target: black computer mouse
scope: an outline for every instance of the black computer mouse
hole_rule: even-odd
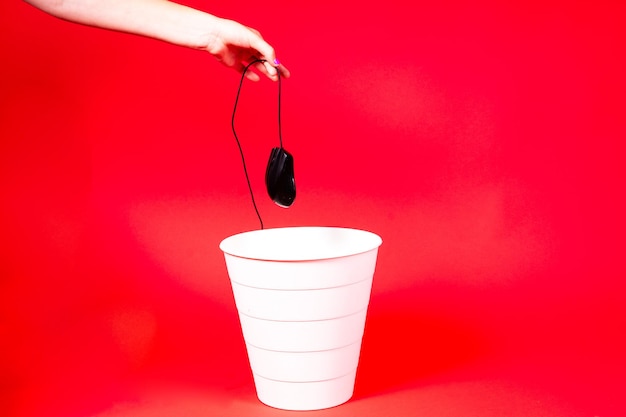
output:
[[[282,147],[276,147],[272,149],[266,170],[266,188],[271,199],[278,205],[285,208],[291,206],[295,199],[296,195],[296,190],[294,172],[294,163],[293,156]]]

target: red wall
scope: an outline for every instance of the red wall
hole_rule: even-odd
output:
[[[195,5],[260,29],[293,74],[283,85],[282,120],[285,147],[295,155],[298,197],[291,209],[281,209],[268,200],[263,185],[264,166],[271,147],[277,145],[275,83],[245,83],[236,124],[265,226],[332,225],[370,229],[383,237],[355,396],[362,399],[399,391],[438,378],[475,378],[475,369],[507,378],[583,415],[616,415],[625,366],[624,166],[625,12],[618,2],[519,2],[515,5],[463,2],[219,2],[214,6],[197,1]],[[239,78],[208,55],[148,39],[75,25],[52,18],[19,1],[4,1],[0,7],[0,403],[10,417],[90,415],[133,397],[138,379],[176,381],[217,389],[252,386],[219,242],[228,235],[258,227],[229,123]]]

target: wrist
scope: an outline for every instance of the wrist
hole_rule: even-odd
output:
[[[205,49],[217,39],[217,34],[218,28],[222,19],[205,12],[176,3],[167,1],[161,4],[163,7],[154,11],[155,14],[151,20],[151,26],[146,28],[150,32],[146,35],[171,43],[195,49]]]

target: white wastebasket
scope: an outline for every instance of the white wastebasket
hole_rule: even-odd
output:
[[[245,232],[224,239],[219,245],[224,254],[259,400],[269,406],[289,410],[312,410],[333,407],[348,401],[352,396],[377,255],[382,239],[374,233],[355,229],[332,227],[289,227]]]

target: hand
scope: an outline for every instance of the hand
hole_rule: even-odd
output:
[[[220,18],[199,10],[167,0],[34,0],[25,0],[51,14],[69,21],[156,38],[175,44],[206,50],[225,65],[242,73],[248,64],[258,59],[267,61],[253,65],[257,70],[274,80],[278,79],[277,71],[287,79],[290,75],[289,71],[277,61],[273,47],[264,40],[258,31],[232,20]],[[257,73],[250,71],[245,74],[250,80],[257,81],[261,78]]]
[[[218,19],[210,37],[207,42],[205,49],[224,65],[234,69],[240,73],[244,71],[245,67],[253,61],[259,59],[267,61],[253,65],[257,70],[273,80],[278,80],[277,70],[286,79],[290,76],[289,70],[277,61],[273,47],[266,42],[258,31],[232,20],[224,19]],[[245,76],[252,81],[257,81],[261,78],[256,72],[248,71]]]

